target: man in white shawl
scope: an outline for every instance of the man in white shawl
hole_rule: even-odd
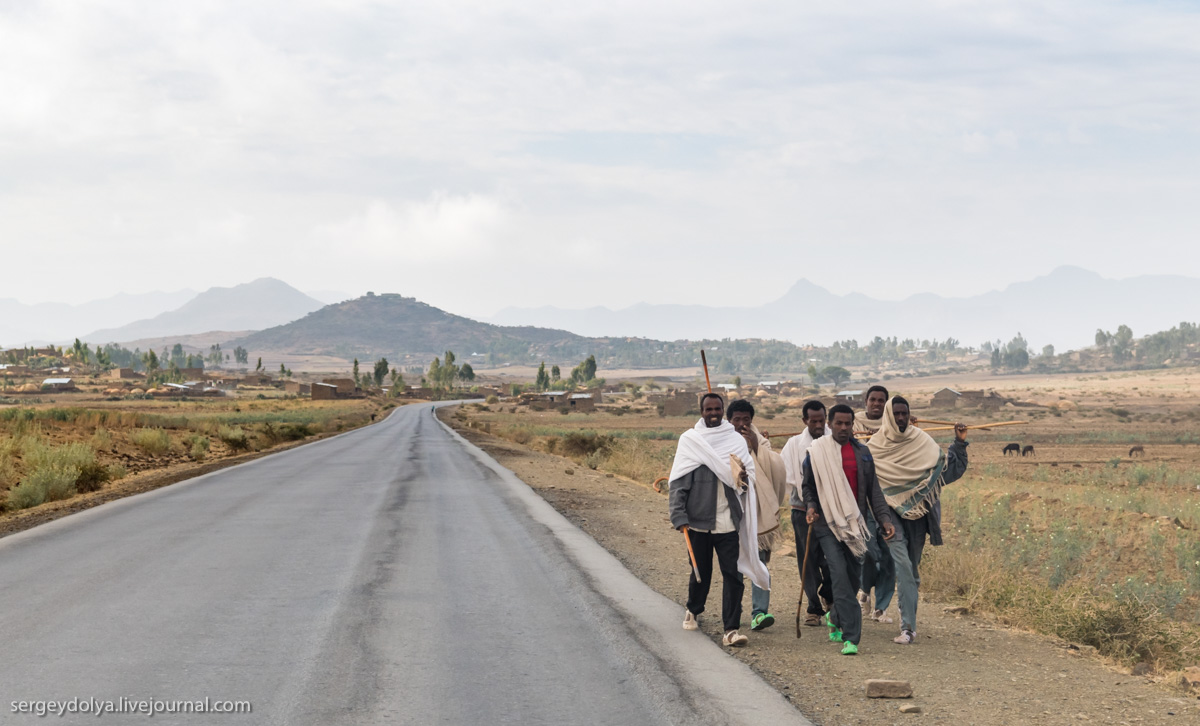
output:
[[[809,400],[803,406],[801,415],[806,428],[801,435],[790,438],[783,448],[781,455],[784,461],[790,493],[791,516],[796,545],[798,567],[804,579],[803,586],[808,603],[804,622],[806,626],[819,626],[827,612],[831,609],[833,597],[831,576],[828,565],[817,542],[809,539],[809,525],[806,520],[806,508],[801,493],[804,460],[813,441],[831,433],[827,425],[827,414],[825,405],[820,400]],[[804,566],[806,543],[808,566]]]
[[[829,640],[843,644],[842,655],[856,655],[861,634],[862,614],[856,596],[861,579],[861,561],[872,535],[866,523],[866,513],[870,508],[888,540],[896,534],[892,514],[880,489],[871,455],[865,445],[853,438],[854,411],[847,405],[837,405],[829,409],[832,434],[818,439],[812,444],[803,465],[802,495],[807,509],[806,520],[813,530],[830,568],[833,588],[833,609],[826,621],[832,629]]]
[[[755,499],[755,466],[744,438],[724,418],[724,403],[720,395],[709,392],[701,398],[702,417],[695,427],[681,434],[669,479],[669,509],[672,525],[689,537],[699,578],[694,571],[690,578],[687,606],[683,623],[684,630],[697,630],[697,617],[704,611],[711,582],[713,555],[715,551],[723,579],[722,617],[724,625],[723,645],[743,647],[749,639],[739,633],[744,589],[742,573],[746,574],[754,584],[765,590],[770,590],[769,574],[757,555],[757,503]]]
[[[899,644],[912,644],[916,639],[916,616],[919,593],[919,566],[927,535],[934,546],[942,545],[940,498],[941,487],[962,477],[968,465],[966,427],[962,422],[955,425],[955,440],[947,453],[928,434],[910,423],[910,406],[904,398],[896,396],[887,401],[880,430],[870,438],[869,445],[883,493],[895,518],[900,524],[898,533],[888,544],[896,564],[901,616],[901,633],[893,641]]]
[[[780,454],[773,451],[769,439],[761,433],[753,423],[755,412],[753,405],[748,400],[740,399],[730,403],[726,412],[726,418],[745,439],[755,465],[755,497],[757,504],[757,547],[759,560],[765,565],[769,565],[772,551],[780,538],[780,509],[787,492],[786,468]],[[760,631],[774,624],[775,618],[770,612],[770,591],[751,584],[751,630]]]

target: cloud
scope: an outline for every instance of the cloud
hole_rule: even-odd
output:
[[[501,302],[485,277],[455,295],[462,308],[486,313],[503,304],[537,305],[567,294],[619,308],[643,299],[697,303],[706,294],[691,282],[710,260],[750,252],[767,261],[757,293],[767,300],[801,276],[838,275],[845,250],[878,262],[828,286],[902,297],[911,291],[896,269],[933,281],[945,294],[998,286],[1059,264],[1089,260],[1110,275],[1200,268],[1193,200],[1199,191],[1200,111],[1193,80],[1200,74],[1200,15],[1183,4],[1069,0],[1051,5],[1025,0],[812,3],[633,2],[564,5],[546,0],[424,3],[313,0],[176,4],[115,0],[98,5],[47,1],[0,5],[0,240],[8,262],[29,272],[6,282],[5,294],[32,300],[159,287],[128,263],[133,256],[169,257],[173,249],[236,250],[245,278],[274,274],[314,288],[380,289],[409,259],[431,263],[424,278],[402,280],[416,290],[468,259],[485,259],[491,276],[520,274],[543,259],[621,273],[507,289]],[[169,269],[177,286],[205,288],[227,271],[196,261]],[[333,273],[313,254],[338,243],[348,246],[363,264]],[[1135,237],[1142,256],[1119,254]],[[51,248],[78,264],[45,258]],[[1029,252],[996,258],[995,248]]]
[[[379,200],[371,200],[362,211],[340,221],[318,227],[313,235],[318,245],[332,244],[375,260],[452,261],[460,262],[493,256],[511,221],[511,211],[496,199],[479,195],[455,196],[437,191],[424,201],[403,201],[392,203]]]

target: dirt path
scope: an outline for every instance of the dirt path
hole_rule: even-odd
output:
[[[1115,724],[1200,723],[1200,700],[1173,694],[1140,678],[1119,672],[1097,659],[1038,636],[1006,629],[983,617],[945,615],[938,604],[923,602],[918,617],[919,645],[906,647],[892,644],[897,626],[866,622],[859,657],[845,657],[827,640],[825,628],[803,628],[803,638],[796,640],[793,626],[799,579],[794,551],[773,561],[773,612],[779,620],[770,630],[750,634],[750,646],[734,652],[789,698],[817,724],[889,724],[921,719],[957,724],[1076,724],[1090,721]],[[657,591],[681,604],[685,601],[688,564],[682,542],[667,520],[665,497],[640,483],[582,468],[567,459],[538,452],[476,430],[457,429],[511,470]],[[863,693],[867,678],[893,678],[911,681],[916,695],[911,701],[868,700]],[[711,637],[719,640],[719,588],[715,585],[701,627]],[[904,702],[921,706],[921,715],[901,714],[898,709]],[[748,586],[744,619],[750,618]],[[891,615],[899,621],[894,600]]]

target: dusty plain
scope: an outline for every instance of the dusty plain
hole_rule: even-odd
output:
[[[1200,723],[1198,630],[1200,600],[1200,371],[1174,369],[1132,373],[904,378],[882,381],[894,392],[911,398],[918,417],[982,423],[1024,419],[1025,425],[971,432],[969,474],[945,491],[946,546],[926,549],[917,646],[892,645],[897,626],[867,622],[859,657],[841,657],[820,628],[804,628],[798,641],[793,628],[799,576],[791,533],[773,559],[775,627],[752,635],[749,648],[735,651],[819,724],[898,723],[917,718],[949,723]],[[695,423],[696,417],[663,417],[640,399],[608,393],[596,413],[537,411],[506,401],[443,410],[442,417],[513,471],[659,592],[682,604],[689,567],[681,540],[666,518],[666,497],[650,485],[668,471],[676,434]],[[931,394],[943,386],[992,389],[1019,404],[994,411],[929,408]],[[759,428],[775,434],[801,430],[798,403],[808,395],[755,396]],[[901,714],[899,701],[866,699],[863,688],[868,677],[911,680],[921,715]],[[710,638],[719,639],[717,584],[701,626]],[[1001,454],[1008,442],[1034,446],[1034,454],[1023,458]],[[1126,627],[1119,617],[1133,611],[1133,634],[1113,632]],[[942,612],[945,607],[966,608],[966,615]],[[1129,456],[1134,445],[1143,445],[1146,455]],[[894,599],[889,615],[899,621]]]

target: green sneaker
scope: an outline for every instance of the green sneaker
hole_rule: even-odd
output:
[[[751,625],[752,631],[759,631],[767,628],[774,624],[775,620],[774,616],[769,613],[759,613],[752,618]]]
[[[832,629],[836,629],[836,626],[832,622],[831,615],[828,611],[821,619],[822,624],[826,625]]]
[[[833,630],[829,635],[829,641],[837,643],[843,642],[843,635],[842,631],[838,630]]]
[[[845,642],[845,643],[841,652],[842,655],[858,655],[858,649],[856,645],[851,642]]]

